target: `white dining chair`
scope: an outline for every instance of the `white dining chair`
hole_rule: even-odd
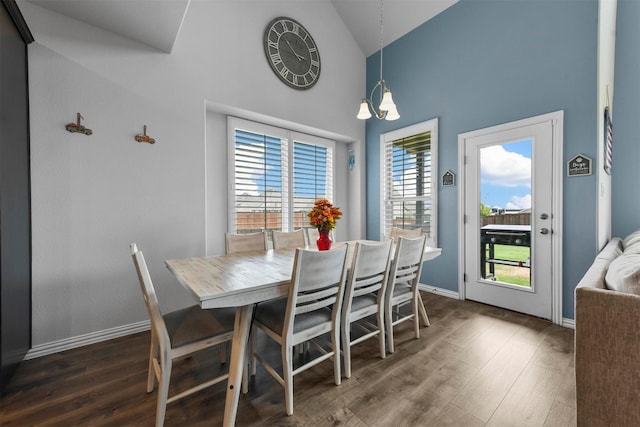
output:
[[[306,245],[305,233],[303,229],[299,229],[291,232],[284,232],[276,230],[272,230],[272,237],[273,245],[274,249],[287,249],[304,248]]]
[[[392,226],[390,230],[390,239],[396,239],[400,237],[406,237],[413,238],[418,237],[422,235],[422,228],[408,229]]]
[[[169,386],[173,362],[178,359],[185,358],[199,351],[231,341],[234,327],[235,308],[206,310],[197,305],[188,307],[162,315],[158,303],[157,297],[143,253],[139,251],[136,244],[132,242],[130,249],[151,324],[151,340],[147,384],[147,393],[152,392],[158,382],[158,392],[156,412],[156,427],[163,426],[166,410],[166,405],[227,379],[228,373],[224,374],[169,397]]]
[[[393,326],[408,320],[413,320],[415,335],[415,339],[419,338],[419,318],[421,316],[426,327],[430,325],[426,310],[420,296],[418,286],[423,263],[424,253],[426,242],[426,235],[415,238],[409,238],[401,237],[397,239],[395,254],[391,265],[390,276],[385,294],[385,323],[387,331],[387,348],[390,353],[394,352]],[[407,314],[401,312],[402,307],[411,303],[411,312]]]
[[[348,250],[348,244],[342,244],[326,251],[296,249],[293,271],[287,297],[261,303],[256,307],[250,347],[252,357],[251,374],[255,376],[255,360],[259,361],[264,368],[278,383],[284,387],[286,411],[288,415],[293,415],[293,377],[327,359],[333,358],[334,366],[334,381],[337,386],[341,383],[340,354],[340,329],[341,309],[346,277],[346,261]],[[282,375],[258,353],[258,349],[255,345],[256,334],[259,329],[281,346]],[[313,358],[294,368],[293,362],[294,346],[309,341],[320,354]],[[327,333],[331,336],[331,347],[321,345],[314,340]]]
[[[227,255],[246,252],[261,251],[267,251],[268,247],[268,238],[266,230],[261,232],[244,234],[229,233],[225,233],[226,253]]]
[[[356,243],[355,250],[349,273],[343,305],[341,328],[341,335],[345,377],[351,378],[351,346],[364,341],[377,335],[379,339],[380,357],[385,359],[386,353],[385,349],[384,304],[384,297],[389,275],[392,241],[388,240],[380,243]],[[352,327],[359,329],[360,334],[354,339],[351,338]],[[376,315],[375,324],[367,318]]]

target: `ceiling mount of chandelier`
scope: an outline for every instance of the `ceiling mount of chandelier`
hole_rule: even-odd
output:
[[[380,32],[381,36],[380,40],[381,44],[380,53],[380,78],[372,90],[369,98],[363,98],[356,118],[364,120],[372,117],[372,111],[378,119],[395,120],[400,117],[392,97],[392,93],[385,83],[382,76],[383,52],[383,5],[381,0],[380,5]],[[371,100],[378,89],[380,102],[377,109]]]

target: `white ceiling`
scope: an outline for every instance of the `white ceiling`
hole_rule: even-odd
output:
[[[170,54],[189,5],[190,0],[18,0],[18,6],[21,1],[26,1],[148,45]],[[387,45],[457,2],[459,0],[385,0],[383,6],[384,44]],[[380,2],[372,0],[321,0],[331,2],[365,55],[368,56],[380,49]]]

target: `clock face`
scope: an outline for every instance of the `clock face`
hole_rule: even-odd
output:
[[[293,19],[285,17],[278,17],[271,21],[266,28],[263,40],[264,48],[267,59],[275,74],[287,85],[296,89],[310,89],[318,80],[321,68],[319,52],[313,39],[307,30],[299,23]]]

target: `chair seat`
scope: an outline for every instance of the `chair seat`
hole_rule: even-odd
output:
[[[406,284],[396,284],[396,285],[393,290],[393,298],[395,299],[404,295],[409,295],[409,298],[412,291],[411,287],[410,285],[405,283]]]
[[[255,314],[255,320],[258,321],[268,328],[281,335],[284,327],[284,321],[288,300],[287,296],[273,300],[258,304]],[[327,308],[308,313],[295,315],[293,331],[294,334],[301,331],[310,329],[318,325],[324,324],[332,320],[332,311]]]
[[[378,301],[377,295],[372,293],[373,294],[368,294],[353,298],[351,306],[351,312],[355,312],[359,311],[368,307],[377,307]]]
[[[171,343],[172,348],[178,347],[193,343],[214,336],[220,335],[226,332],[233,331],[235,316],[235,308],[226,308],[211,310],[206,310],[197,305],[193,305],[182,309],[171,312],[163,316]]]

